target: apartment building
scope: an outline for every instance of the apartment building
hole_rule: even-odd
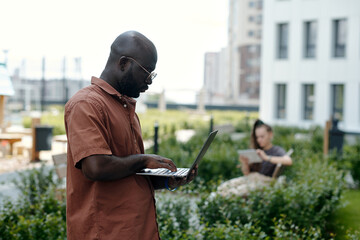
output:
[[[303,127],[308,127],[312,125],[324,125],[326,121],[333,117],[340,120],[339,127],[348,131],[360,131],[360,0],[265,0],[263,6],[263,22],[261,71],[260,116],[264,121],[275,124],[293,125]]]
[[[263,0],[229,0],[228,38],[228,44],[226,48],[216,53],[207,53],[205,56],[204,88],[206,92],[206,104],[212,104],[237,105],[259,105],[259,98],[261,63],[261,47],[262,25],[262,10]]]
[[[261,49],[262,27],[262,17],[263,0],[230,0],[229,4],[229,30],[228,34],[229,62],[229,75],[231,86],[231,90],[228,96],[230,102],[237,103],[251,102],[256,103],[258,102],[259,96],[261,64]]]

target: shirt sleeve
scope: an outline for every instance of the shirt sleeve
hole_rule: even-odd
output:
[[[286,151],[281,147],[280,146],[276,146],[274,149],[274,152],[270,155],[277,156],[281,156],[279,157],[286,155]]]
[[[86,101],[82,101],[75,104],[71,110],[65,115],[66,129],[68,137],[68,143],[70,148],[74,165],[79,168],[79,162],[86,157],[97,154],[104,154],[108,155],[112,154],[109,144],[109,137],[106,126],[104,114],[99,106],[94,103]]]

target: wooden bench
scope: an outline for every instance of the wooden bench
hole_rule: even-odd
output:
[[[67,153],[60,153],[62,154],[58,154],[52,155],[52,157],[56,173],[59,179],[64,180],[66,179],[67,167]],[[64,184],[64,186],[57,189],[56,190],[56,198],[59,200],[63,201],[65,197],[66,190],[66,186]]]
[[[66,178],[67,164],[67,153],[62,153],[60,154],[52,155],[52,157],[56,173],[59,179],[64,179]]]

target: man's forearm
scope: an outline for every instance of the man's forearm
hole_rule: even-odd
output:
[[[145,159],[142,154],[138,154],[125,157],[119,157],[112,155],[93,155],[86,158],[82,160],[82,170],[85,176],[91,180],[96,181],[108,181],[120,179],[126,177],[135,173],[144,168],[145,168]]]

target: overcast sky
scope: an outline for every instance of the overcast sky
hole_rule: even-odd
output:
[[[0,32],[0,50],[7,49],[9,71],[20,65],[25,58],[26,76],[41,77],[41,57],[47,57],[47,76],[51,76],[51,71],[61,74],[62,62],[65,55],[68,63],[74,62],[75,57],[82,57],[82,75],[86,80],[93,76],[99,76],[104,66],[108,56],[111,43],[121,33],[128,30],[137,30],[145,35],[154,42],[158,51],[158,62],[156,71],[158,75],[150,89],[153,92],[159,92],[165,88],[167,98],[171,98],[174,89],[178,89],[177,94],[189,90],[199,90],[203,83],[204,59],[204,53],[211,51],[220,51],[227,43],[228,0],[133,0],[129,1],[117,0],[104,0],[100,1],[84,0],[0,0],[1,5],[0,16],[1,27]],[[68,69],[69,73],[74,69]]]

